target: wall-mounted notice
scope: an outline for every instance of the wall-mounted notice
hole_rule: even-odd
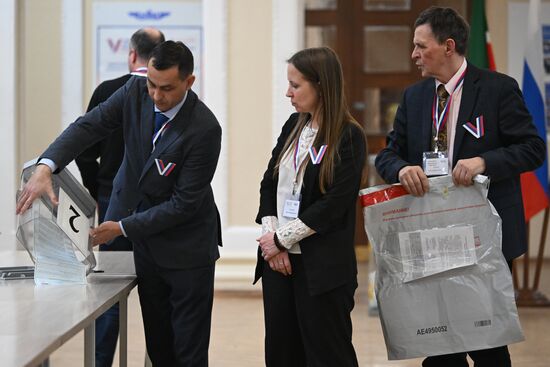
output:
[[[202,97],[202,62],[203,42],[202,13],[201,0],[196,1],[174,2],[97,2],[93,3],[92,38],[93,89],[104,80],[116,78],[128,73],[127,57],[130,38],[135,31],[143,27],[154,27],[159,29],[164,33],[167,40],[181,41],[188,46],[194,55],[194,59],[196,80],[193,89],[198,95]]]

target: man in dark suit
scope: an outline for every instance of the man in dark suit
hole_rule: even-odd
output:
[[[524,103],[522,95],[515,80],[505,75],[480,69],[468,63],[464,57],[468,39],[469,27],[462,17],[450,8],[432,7],[421,13],[415,23],[413,59],[426,79],[406,89],[395,118],[393,131],[387,137],[387,147],[380,152],[376,159],[376,169],[387,183],[400,182],[409,193],[420,197],[429,190],[427,175],[444,174],[446,169],[451,174],[455,183],[459,185],[471,185],[475,174],[483,174],[492,178],[488,196],[502,219],[503,240],[502,247],[504,255],[509,262],[524,253],[526,248],[526,231],[520,185],[520,173],[532,170],[541,165],[546,155],[546,148],[535,127]],[[468,352],[477,367],[496,366],[503,367],[512,365],[506,345],[498,348]],[[424,360],[423,366],[468,366],[465,352],[451,355],[429,357]]]
[[[221,141],[221,129],[215,117],[190,88],[196,80],[193,74],[193,57],[189,49],[181,42],[166,41],[155,48],[148,63],[147,79],[135,76],[108,99],[70,125],[44,153],[33,175],[24,187],[17,205],[16,213],[23,213],[41,194],[46,194],[55,205],[57,201],[51,183],[51,174],[64,167],[85,148],[100,140],[122,125],[125,145],[125,156],[113,183],[113,192],[104,222],[90,232],[95,244],[105,243],[122,234],[133,243],[139,294],[145,330],[147,350],[155,367],[170,366],[207,366],[214,279],[214,265],[219,256],[218,247],[221,243],[219,215],[214,201],[211,183],[219,156]]]
[[[122,128],[118,128],[108,136],[87,149],[77,157],[75,161],[80,171],[84,185],[98,204],[98,214],[99,224],[104,221],[112,190],[114,177],[118,171],[124,155],[124,145]],[[117,90],[121,87],[135,74],[146,78],[147,63],[155,46],[165,41],[163,33],[155,28],[142,28],[132,35],[129,43],[128,64],[129,73],[118,78],[102,82],[95,90],[88,105],[87,113],[106,100]],[[119,307],[118,302],[102,315],[96,319],[96,331],[95,335],[96,345],[96,367],[111,367],[117,343],[119,328]],[[132,245],[125,236],[119,236],[108,243],[99,245],[100,251],[132,251]]]

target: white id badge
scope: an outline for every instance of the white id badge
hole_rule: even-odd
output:
[[[283,210],[283,216],[290,219],[295,219],[298,217],[300,205],[300,195],[298,194],[299,195],[294,195],[290,197],[291,198],[285,200],[285,202]]]
[[[447,175],[449,172],[449,163],[448,154],[445,150],[440,152],[423,152],[423,168],[426,175],[428,176]]]

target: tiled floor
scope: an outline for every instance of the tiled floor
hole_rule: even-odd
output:
[[[263,311],[259,285],[253,288],[245,286],[248,291],[217,291],[215,298],[213,316],[213,324],[210,354],[210,365],[214,367],[254,367],[263,365]],[[366,264],[360,264],[360,286],[356,296],[356,307],[353,313],[354,329],[354,342],[361,366],[380,367],[384,366],[407,367],[420,366],[421,359],[402,361],[388,361],[380,325],[378,318],[367,316],[366,287]],[[514,367],[550,367],[550,309],[520,308],[519,313],[526,340],[510,347]],[[137,294],[134,290],[129,299],[129,366],[134,367],[143,366],[145,350]],[[52,355],[50,362],[52,367],[67,367],[82,366],[83,336],[79,335],[68,342]],[[546,262],[542,272],[541,288],[546,295],[550,296],[550,263]],[[118,367],[118,361],[113,365]]]

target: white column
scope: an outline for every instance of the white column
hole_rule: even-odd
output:
[[[83,62],[84,44],[83,25],[84,21],[83,12],[83,0],[63,0],[62,5],[62,90],[61,128],[65,128],[84,112],[83,101]]]
[[[220,156],[217,169],[212,184],[222,223],[227,223],[228,217],[228,174],[227,170],[228,158],[227,133],[227,118],[228,114],[227,99],[227,18],[227,0],[203,0],[202,7],[204,38],[203,72],[204,86],[204,101],[218,119],[222,129],[222,143]]]
[[[61,131],[65,128],[78,117],[82,115],[84,111],[83,100],[83,80],[84,72],[83,68],[84,38],[83,30],[84,18],[83,10],[84,4],[84,0],[63,0],[61,17],[62,21],[62,33],[61,37],[62,47],[62,72],[61,91],[62,95],[61,104]],[[67,166],[71,173],[78,179],[80,179],[80,173],[75,163],[73,162]]]
[[[0,34],[2,38],[2,46],[0,50],[3,72],[3,77],[0,86],[0,103],[2,132],[0,136],[0,155],[2,171],[0,178],[0,221],[0,250],[8,250],[15,249],[15,233],[16,227],[15,204],[15,197],[18,184],[20,169],[17,165],[17,133],[16,110],[16,76],[18,71],[16,67],[16,49],[15,45],[16,29],[16,0],[0,0]]]
[[[228,51],[227,47],[228,41],[228,7],[227,0],[203,0],[202,7],[204,36],[204,57],[203,61],[204,71],[204,101],[217,117],[222,129],[222,143],[219,161],[212,185],[217,205],[220,213],[222,225],[222,237],[225,245],[221,250],[222,260],[218,266],[215,277],[226,279],[231,278],[250,277],[251,272],[250,268],[242,269],[234,264],[228,264],[225,260],[232,259],[252,258],[254,252],[250,250],[258,231],[256,227],[242,227],[228,226],[229,220],[228,213],[229,197],[228,186],[229,181],[228,164],[229,151],[228,142],[228,131],[230,127],[227,123],[228,115],[228,66]]]
[[[288,83],[287,78],[287,61],[294,53],[303,48],[304,42],[305,6],[304,0],[274,0],[272,4],[273,6],[273,28],[272,39],[273,61],[272,65],[273,95],[273,106],[272,127],[273,143],[274,145],[284,123],[287,119],[289,115],[295,111],[288,99],[285,95]]]
[[[274,90],[273,103],[272,127],[273,145],[279,133],[282,125],[293,110],[285,95],[287,82],[286,73],[286,61],[291,55],[302,47],[304,10],[304,0],[272,0],[273,16],[273,35],[272,42],[273,58],[272,81]],[[226,0],[203,0],[203,7],[205,35],[205,100],[221,122],[224,132],[232,127],[226,125],[227,111],[227,15]],[[254,249],[259,230],[255,223],[248,226],[227,226],[228,200],[227,201],[228,174],[227,170],[228,148],[224,141],[214,184],[215,194],[222,218],[224,246],[222,250],[222,265],[226,264],[225,260],[255,260],[256,253]],[[250,263],[248,267],[226,266],[218,267],[217,274],[218,278],[227,276],[231,278],[245,277],[250,278],[251,274]]]
[[[304,0],[272,0],[272,57],[273,57],[271,78],[273,87],[272,140],[273,145],[280,132],[281,127],[293,109],[285,95],[287,82],[286,71],[286,60],[295,52],[303,47]],[[259,226],[251,224],[250,226],[224,226],[223,232],[224,246],[222,250],[222,258],[216,269],[217,288],[248,288],[253,289],[250,283],[253,274],[256,256],[255,245],[255,239],[259,233]],[[205,59],[205,65],[207,69],[212,61],[222,75],[217,75],[213,72],[206,72],[207,76],[213,75],[220,80],[221,84],[216,80],[212,81],[214,88],[218,88],[221,93],[220,97],[224,104],[223,113],[217,113],[218,118],[225,120],[227,108],[226,84],[227,80],[227,59],[225,49],[227,29],[225,17],[226,7],[223,8],[224,14],[223,21],[215,18],[216,13],[209,7],[220,0],[204,0],[203,14],[208,15],[204,22],[208,42],[208,32],[210,22],[216,22],[223,25],[223,29],[219,29],[219,33],[209,35],[220,38],[215,42],[223,42],[224,55],[217,60]],[[217,202],[222,210],[222,222],[227,216],[227,202],[226,198],[228,178],[227,168],[227,148],[224,144],[217,175],[218,180],[215,184]],[[207,85],[207,96],[210,89]],[[230,127],[223,125],[226,129]]]

